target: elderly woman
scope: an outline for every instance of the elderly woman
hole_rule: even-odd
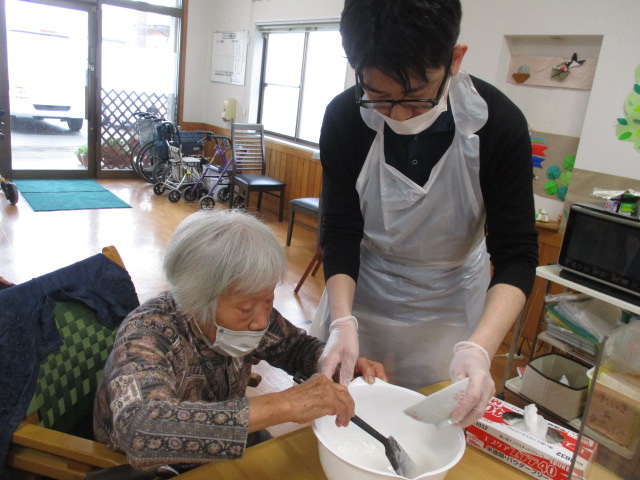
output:
[[[252,443],[252,433],[283,422],[305,423],[325,415],[337,415],[336,425],[345,426],[354,415],[354,403],[346,388],[317,373],[317,362],[325,344],[289,322],[273,308],[274,290],[286,273],[286,263],[280,246],[269,228],[251,215],[232,210],[218,212],[200,211],[187,217],[178,227],[171,240],[164,259],[164,269],[171,288],[132,311],[120,327],[96,397],[94,428],[96,439],[125,454],[134,468],[149,469],[165,465],[190,467],[217,459],[241,458],[246,447]],[[280,392],[250,397],[245,395],[253,359],[263,360],[292,374],[299,372],[311,378],[304,383]],[[377,377],[387,380],[382,365],[360,357],[355,371],[371,383]]]

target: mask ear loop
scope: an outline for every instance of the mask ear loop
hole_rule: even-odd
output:
[[[195,330],[196,329],[200,340],[204,342],[209,348],[213,348],[213,344],[210,340],[203,332],[198,322],[196,320],[192,315],[191,319],[191,323],[195,326]]]

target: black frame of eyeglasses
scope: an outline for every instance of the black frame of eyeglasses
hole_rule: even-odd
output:
[[[439,103],[443,94],[446,84],[451,72],[451,62],[450,62],[435,97],[431,99],[410,99],[388,100],[363,100],[364,88],[358,74],[356,74],[355,92],[356,98],[356,104],[361,107],[369,109],[390,109],[397,105],[403,106],[406,108],[435,108]],[[415,104],[427,104],[431,107],[423,106],[417,106]],[[415,105],[403,105],[407,103],[412,103]]]

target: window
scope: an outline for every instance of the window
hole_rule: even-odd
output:
[[[344,90],[348,63],[341,45],[341,38],[335,23],[330,27],[319,28],[306,26],[298,29],[291,27],[285,31],[263,27],[264,45],[258,121],[264,125],[267,132],[302,143],[315,145],[319,142],[320,129],[326,106],[333,97]]]

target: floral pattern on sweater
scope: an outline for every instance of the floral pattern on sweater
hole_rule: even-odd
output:
[[[249,381],[253,357],[265,361],[292,374],[299,371],[306,375],[314,374],[324,344],[287,320],[274,309],[271,315],[268,329],[258,348],[249,355],[239,358],[223,356],[212,350],[194,334],[186,317],[178,308],[170,292],[164,292],[132,311],[123,322],[117,334],[113,350],[105,366],[104,375],[97,391],[94,412],[94,432],[96,439],[126,454],[130,463],[136,468],[149,469],[164,465],[184,464],[190,466],[218,459],[239,458],[244,454],[248,432],[249,407],[245,392]]]

